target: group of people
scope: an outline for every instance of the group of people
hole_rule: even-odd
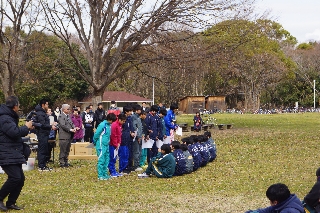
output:
[[[285,184],[281,183],[274,184],[269,187],[266,192],[266,195],[270,202],[270,206],[266,208],[262,208],[255,210],[250,210],[245,213],[320,213],[320,167],[316,171],[316,178],[317,178],[316,182],[308,194],[304,198],[302,201],[294,194],[291,194],[289,189]]]
[[[159,139],[162,141],[167,138],[173,139],[174,132],[178,127],[175,123],[175,113],[179,107],[173,103],[168,111],[162,106],[159,111],[159,106],[153,105],[145,110],[143,110],[143,106],[136,104],[131,104],[123,107],[123,111],[118,115],[110,111],[106,116],[106,119],[98,125],[93,138],[93,142],[97,151],[98,161],[97,163],[98,179],[102,180],[106,180],[112,177],[118,177],[133,171],[142,171],[145,164],[158,154],[158,149],[156,143]],[[152,140],[152,148],[142,148],[142,143],[150,140]],[[117,156],[119,159],[119,169],[117,172],[115,167]]]
[[[169,178],[173,176],[179,176],[193,172],[200,168],[206,166],[210,162],[216,159],[217,153],[216,145],[214,141],[211,136],[211,132],[205,132],[204,135],[193,135],[189,137],[182,139],[182,143],[178,141],[172,141],[170,145],[168,144],[163,144],[159,150],[157,156],[153,157],[149,163],[147,168],[145,172],[141,174],[138,174],[138,177],[148,177],[151,175],[161,178]]]

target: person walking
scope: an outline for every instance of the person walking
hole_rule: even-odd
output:
[[[2,186],[0,190],[0,210],[5,211],[9,209],[19,210],[23,208],[16,205],[16,202],[24,185],[25,177],[22,168],[22,164],[26,164],[26,160],[29,156],[24,152],[22,137],[26,136],[32,128],[32,121],[26,121],[24,126],[18,127],[19,117],[17,113],[19,109],[19,102],[17,97],[13,96],[9,96],[6,100],[6,102],[0,106],[0,165],[4,171],[8,176],[8,178]],[[3,200],[8,196],[8,200],[6,201],[6,205],[4,205]]]

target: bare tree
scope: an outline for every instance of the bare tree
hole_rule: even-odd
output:
[[[24,43],[25,39],[34,27],[38,16],[38,7],[35,5],[36,1],[28,0],[1,0],[0,11],[0,74],[1,88],[3,93],[5,97],[15,94],[14,86],[16,80],[19,75],[20,71],[24,70]]]
[[[223,0],[219,1],[213,0],[56,0],[49,3],[47,0],[42,0],[47,29],[52,32],[61,39],[68,45],[70,53],[76,62],[81,76],[93,87],[93,103],[100,102],[104,91],[107,86],[116,79],[124,75],[127,71],[140,64],[161,59],[157,57],[143,57],[137,53],[147,46],[155,45],[155,39],[150,39],[152,36],[157,38],[157,33],[165,31],[173,31],[173,23],[177,23],[191,27],[200,28],[206,27],[214,20],[225,18],[229,15],[241,14],[243,10],[249,0]],[[79,58],[79,53],[74,50],[74,45],[72,41],[74,37],[78,37],[89,64],[90,70],[86,70]]]

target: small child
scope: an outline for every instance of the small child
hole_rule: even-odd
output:
[[[188,174],[192,172],[193,172],[194,163],[193,162],[193,158],[189,151],[188,152],[188,148],[187,144],[181,144],[180,147],[185,157],[186,161],[186,174]]]
[[[210,156],[211,156],[210,161],[211,162],[216,159],[217,153],[216,146],[215,142],[211,136],[211,132],[208,131],[204,133],[204,136],[208,139],[207,143],[209,148]]]
[[[181,149],[180,148],[180,142],[178,141],[172,141],[171,143],[171,147],[174,158],[175,156],[176,166],[174,175],[176,176],[180,176],[186,173],[186,160],[184,155]]]
[[[96,148],[96,150],[98,158],[97,167],[98,179],[101,180],[106,180],[110,178],[110,177],[107,173],[107,169],[109,162],[110,157],[109,156],[109,145],[110,141],[111,125],[115,120],[116,122],[116,115],[112,113],[111,113],[106,116],[106,120],[100,123],[94,135],[94,139],[93,142]]]
[[[163,144],[159,150],[159,152],[156,157],[153,157],[150,161],[147,170],[142,174],[138,174],[138,177],[148,177],[152,174],[157,176],[159,178],[170,178],[174,175],[176,164],[174,156],[171,153],[171,149],[169,144]]]

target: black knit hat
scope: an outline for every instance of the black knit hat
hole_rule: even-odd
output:
[[[316,171],[316,176],[319,177],[320,177],[320,166]]]

